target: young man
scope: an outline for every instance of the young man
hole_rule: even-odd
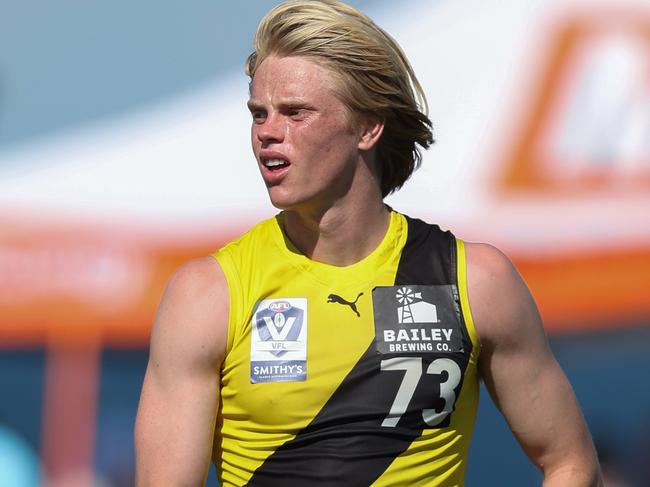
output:
[[[464,243],[436,227],[398,214],[383,204],[383,198],[404,183],[420,160],[418,145],[425,148],[432,142],[429,119],[420,109],[427,104],[412,69],[396,42],[361,13],[335,1],[303,1],[280,4],[260,24],[246,70],[251,78],[249,108],[252,115],[252,148],[273,204],[283,211],[209,257],[188,263],[176,272],[166,290],[152,334],[150,356],[136,425],[137,485],[202,485],[212,456],[223,485],[295,486],[461,486],[477,404],[479,377],[485,384],[523,449],[544,474],[544,486],[593,486],[601,484],[595,451],[570,385],[550,352],[532,297],[506,257],[490,245]]]

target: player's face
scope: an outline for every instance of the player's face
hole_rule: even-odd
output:
[[[350,190],[358,161],[359,136],[344,105],[334,93],[335,84],[333,76],[329,69],[319,64],[317,59],[297,56],[287,57],[270,56],[264,60],[257,69],[251,84],[251,96],[248,104],[252,115],[252,146],[263,178],[274,206],[283,209],[320,211],[332,205]]]

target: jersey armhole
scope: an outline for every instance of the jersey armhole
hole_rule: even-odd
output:
[[[225,276],[228,285],[229,303],[227,342],[225,354],[227,356],[232,349],[235,337],[235,332],[237,317],[240,314],[237,306],[243,302],[242,297],[241,285],[238,273],[230,255],[224,248],[215,252],[211,255],[219,264]]]
[[[467,266],[464,242],[460,239],[456,238],[457,268],[457,276],[461,307],[467,331],[477,351],[476,359],[480,353],[481,346],[480,342],[471,311],[468,294],[467,275]]]

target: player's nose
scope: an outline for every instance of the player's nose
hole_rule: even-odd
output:
[[[258,140],[264,144],[282,142],[284,138],[286,127],[280,115],[276,114],[269,114],[263,123],[259,124],[256,128]]]

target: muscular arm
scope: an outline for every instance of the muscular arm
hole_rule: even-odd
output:
[[[523,281],[505,255],[493,247],[483,244],[466,244],[469,297],[473,315],[482,345],[479,367],[483,379],[492,397],[526,454],[544,474],[544,486],[588,487],[602,485],[595,449],[570,384],[550,351],[534,301]]]
[[[207,257],[190,262],[179,269],[171,279],[165,292],[152,331],[149,362],[145,376],[135,427],[136,465],[136,484],[141,487],[152,486],[204,486],[210,461],[218,401],[219,371],[224,354],[227,334],[228,306],[228,291],[224,275],[214,259]]]

